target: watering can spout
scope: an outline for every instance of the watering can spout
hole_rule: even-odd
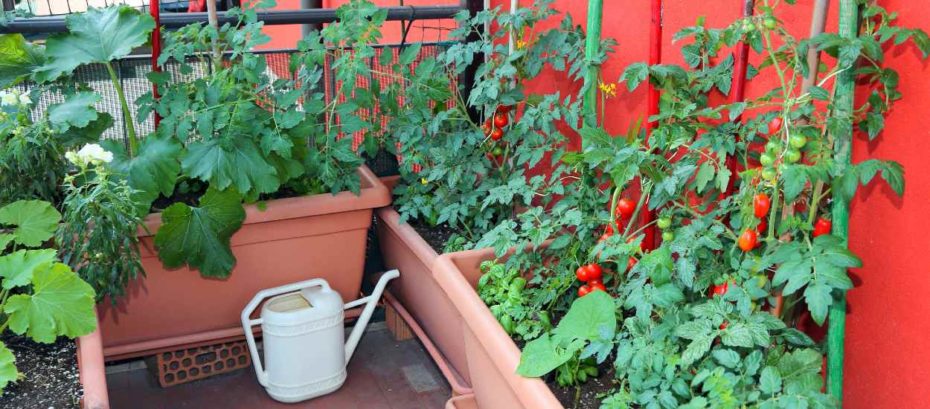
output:
[[[378,300],[379,300],[388,282],[393,279],[399,277],[399,271],[395,269],[386,272],[381,276],[374,289],[370,295],[361,299],[345,304],[344,308],[347,309],[353,308],[364,304],[365,306],[345,344],[345,362],[348,363],[352,356],[370,319]]]

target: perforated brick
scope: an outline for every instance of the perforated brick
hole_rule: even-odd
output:
[[[245,341],[222,343],[221,344],[161,353],[156,356],[156,365],[159,382],[162,387],[168,387],[197,380],[251,366],[251,358]]]

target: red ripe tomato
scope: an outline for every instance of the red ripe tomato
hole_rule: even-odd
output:
[[[755,248],[758,242],[757,237],[756,231],[750,229],[746,229],[740,236],[738,240],[738,245],[741,250],[745,252],[750,251]]]
[[[482,126],[482,130],[485,136],[490,135],[490,134],[492,130],[491,120],[489,118]]]
[[[758,218],[762,218],[766,216],[769,212],[771,206],[771,202],[769,197],[764,193],[758,193],[753,198],[753,203],[754,215]]]
[[[813,236],[816,237],[827,234],[830,234],[832,230],[832,221],[823,217],[819,217],[815,223],[814,227]]]
[[[602,291],[606,292],[606,288],[602,283],[598,281],[596,282],[592,281],[589,285],[591,292],[598,291]]]
[[[723,283],[718,285],[714,285],[712,288],[711,292],[712,296],[722,296],[726,294],[728,290],[728,286],[729,282],[725,282]]]
[[[633,258],[632,256],[628,258],[627,269],[627,271],[629,271],[633,269],[638,262],[638,261],[634,256]]]
[[[578,297],[582,297],[588,294],[592,291],[592,288],[588,285],[583,285],[578,288]]]
[[[719,327],[720,330],[725,330],[728,326],[728,321],[725,321],[721,323]]]
[[[635,212],[636,204],[635,202],[627,198],[620,198],[617,203],[616,214],[620,216],[625,219],[629,219],[633,214]]]
[[[497,108],[496,112],[499,114],[507,114],[512,110],[512,106],[506,105],[499,105]]]
[[[588,269],[585,266],[581,266],[576,269],[576,278],[580,281],[585,282],[589,281],[588,273]]]
[[[602,242],[608,240],[611,236],[612,235],[605,232],[606,233],[602,234],[598,240],[600,242]]]
[[[494,128],[490,135],[491,139],[495,141],[500,140],[503,136],[503,130],[499,128]]]
[[[499,113],[494,116],[494,118],[493,122],[496,127],[501,128],[502,128],[508,125],[509,121],[508,116],[505,114]]]
[[[587,273],[587,278],[589,282],[596,280],[600,280],[602,277],[602,268],[596,263],[592,263],[582,267],[585,268]]]
[[[765,220],[760,220],[760,221],[757,226],[757,229],[756,229],[759,234],[764,235],[767,229],[767,224]]]
[[[779,116],[777,116],[771,120],[768,125],[768,134],[771,135],[775,134],[781,130],[783,123],[783,119]]]

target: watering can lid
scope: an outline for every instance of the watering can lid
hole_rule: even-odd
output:
[[[263,307],[261,314],[264,320],[286,321],[295,320],[301,322],[332,317],[338,314],[342,314],[344,310],[343,300],[338,292],[320,287],[312,287],[274,297],[268,300]],[[295,304],[288,302],[288,308],[276,308],[285,305],[286,299],[292,299],[296,296],[302,298],[307,302],[303,304]]]

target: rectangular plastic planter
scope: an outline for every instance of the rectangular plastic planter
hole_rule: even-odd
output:
[[[364,265],[368,229],[372,221],[372,209],[389,205],[391,198],[388,188],[365,166],[358,171],[361,181],[361,193],[357,195],[351,192],[329,193],[268,201],[262,211],[255,205],[246,206],[246,218],[241,229],[231,237],[231,246],[237,261],[229,279],[213,279],[201,277],[198,271],[185,268],[166,270],[155,252],[152,236],[160,227],[160,214],[149,215],[146,220],[150,233],[141,235],[143,266],[147,275],[130,283],[126,296],[114,306],[106,299],[98,307],[105,356],[109,359],[124,358],[238,338],[244,334],[238,318],[241,310],[259,290],[312,278],[323,278],[347,300],[353,300],[359,294]]]
[[[445,324],[449,326],[460,325],[463,336],[468,370],[475,400],[479,409],[507,408],[512,409],[557,409],[563,407],[546,384],[538,378],[525,378],[516,374],[521,352],[503,329],[474,290],[481,274],[480,265],[483,261],[494,259],[493,249],[483,249],[446,254],[438,257],[433,266],[434,277],[448,299],[454,306],[457,316]]]
[[[433,359],[442,370],[456,396],[471,393],[470,381],[465,355],[465,348],[461,326],[453,325],[458,316],[454,308],[433,277],[433,265],[439,255],[420,235],[411,225],[400,222],[400,216],[392,206],[376,210],[377,219],[377,232],[382,255],[387,269],[398,269],[401,273],[400,277],[394,280],[389,290],[390,296],[397,299],[402,306],[406,315],[411,317],[414,322],[408,322],[427,349]],[[384,178],[385,184],[392,186],[397,178]]]

